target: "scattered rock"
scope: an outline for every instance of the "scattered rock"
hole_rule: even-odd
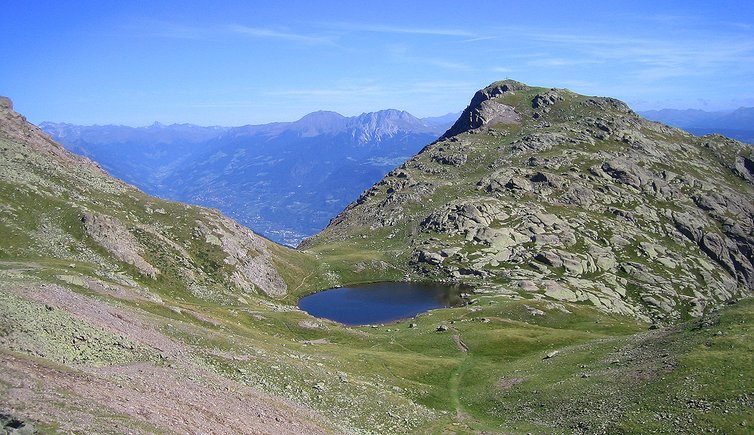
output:
[[[519,384],[524,383],[524,378],[518,377],[512,377],[510,378],[502,378],[498,381],[497,385],[500,389],[504,390],[508,390]]]
[[[558,355],[559,353],[558,349],[553,351],[547,352],[543,358],[544,359],[550,359]]]

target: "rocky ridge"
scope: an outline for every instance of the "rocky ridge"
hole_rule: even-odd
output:
[[[365,250],[390,252],[387,262],[408,264],[407,275],[415,279],[440,279],[475,283],[481,291],[506,294],[514,298],[540,298],[591,304],[602,310],[633,315],[647,320],[670,321],[699,315],[719,303],[751,293],[754,288],[754,197],[752,147],[720,136],[695,137],[680,130],[642,119],[622,102],[609,98],[582,96],[563,89],[536,88],[505,80],[478,91],[461,117],[444,136],[376,184],[332,221],[324,232],[303,244],[308,249],[360,239]]]

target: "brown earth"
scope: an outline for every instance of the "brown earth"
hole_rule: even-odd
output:
[[[96,367],[79,364],[68,367],[43,359],[5,349],[0,350],[0,390],[3,397],[3,413],[41,423],[55,422],[57,430],[68,432],[99,433],[104,432],[133,433],[240,433],[271,434],[330,433],[337,432],[313,411],[220,376],[199,365],[194,359],[190,347],[163,334],[149,315],[89,298],[59,286],[24,284],[6,291],[43,304],[51,310],[62,310],[91,325],[136,342],[159,354],[158,361]],[[127,425],[135,421],[143,422],[137,427]]]

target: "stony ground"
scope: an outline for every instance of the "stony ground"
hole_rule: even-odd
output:
[[[160,332],[162,321],[146,313],[110,304],[78,294],[60,286],[24,284],[3,285],[1,309],[3,314],[0,361],[4,369],[0,377],[4,397],[3,406],[12,414],[43,422],[55,422],[55,429],[67,432],[121,432],[142,433],[165,432],[198,433],[320,433],[335,430],[309,410],[218,375],[199,361],[195,349]]]

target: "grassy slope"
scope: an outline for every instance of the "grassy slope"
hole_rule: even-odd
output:
[[[436,433],[444,430],[547,433],[560,432],[671,432],[680,427],[685,432],[696,432],[699,427],[717,428],[728,434],[751,422],[754,379],[753,367],[754,303],[748,299],[706,318],[664,330],[638,332],[646,328],[626,318],[604,315],[586,307],[573,305],[551,306],[544,302],[509,301],[500,297],[484,296],[473,306],[431,312],[412,320],[418,327],[409,329],[408,321],[377,327],[346,328],[324,321],[312,328],[311,318],[299,312],[281,311],[262,303],[252,309],[238,310],[220,306],[182,304],[180,314],[166,308],[164,304],[140,302],[136,304],[95,296],[118,306],[131,305],[131,309],[154,317],[165,334],[192,347],[192,356],[203,366],[239,383],[251,385],[311,407],[344,427],[381,432],[410,431]],[[154,353],[138,348],[143,360],[154,361]],[[529,307],[543,310],[545,316],[531,315]],[[441,323],[450,326],[447,332],[434,331]],[[462,351],[453,336],[467,345],[468,352]],[[556,349],[560,352],[548,360],[543,357]],[[102,356],[97,363],[113,363]],[[69,286],[83,295],[87,290]]]

